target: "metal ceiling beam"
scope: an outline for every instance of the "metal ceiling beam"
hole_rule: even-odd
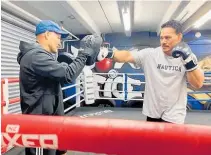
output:
[[[71,12],[76,19],[91,33],[101,34],[100,30],[93,20],[92,19],[87,12],[81,5],[79,1],[67,1],[69,0],[66,1],[69,6],[70,7],[72,12]]]
[[[198,20],[210,10],[211,10],[211,2],[205,2],[207,3],[203,3],[205,4],[199,8],[197,12],[196,12],[187,20],[183,23],[183,27],[184,33],[188,33],[189,31],[193,29],[194,23]]]
[[[42,20],[37,17],[33,15],[19,7],[15,5],[8,1],[2,1],[1,3],[2,7],[4,10],[17,16],[18,17],[19,17],[34,25],[38,24],[38,23]],[[64,28],[63,29],[70,34],[71,40],[75,41],[76,40],[80,40],[80,39],[70,32],[68,31]],[[36,31],[33,29],[32,27],[32,31]]]
[[[27,21],[35,25],[41,21],[40,19],[33,15],[28,13],[28,12],[15,5],[8,1],[1,1],[2,8],[6,11],[10,12],[10,13],[14,14],[19,17],[26,20]]]
[[[179,7],[181,3],[181,1],[172,1],[171,5],[168,7],[168,9],[165,14],[160,24],[158,25],[157,30],[157,35],[159,35],[161,27],[162,24],[168,21],[172,18],[173,15]]]
[[[182,23],[183,23],[195,13],[207,0],[199,1],[192,0],[185,8],[176,19],[177,20],[181,22]]]

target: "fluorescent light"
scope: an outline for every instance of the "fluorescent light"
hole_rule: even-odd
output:
[[[122,11],[123,22],[125,30],[126,31],[130,31],[131,27],[130,15],[130,11],[129,8],[123,8]]]
[[[195,22],[194,27],[197,28],[198,28],[209,20],[211,19],[211,11],[210,9],[207,13],[198,20]]]

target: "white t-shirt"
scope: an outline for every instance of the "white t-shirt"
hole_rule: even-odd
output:
[[[187,94],[187,88],[185,72],[185,68],[182,63],[181,58],[175,58],[168,56],[163,52],[161,47],[156,48],[147,48],[136,52],[132,52],[135,61],[135,65],[142,68],[144,71],[146,84],[145,87],[145,91],[143,109],[143,114],[149,117],[154,118],[161,118],[166,121],[172,122],[174,123],[183,124],[185,119],[186,114]]]

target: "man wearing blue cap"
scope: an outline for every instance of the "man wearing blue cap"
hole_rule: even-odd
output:
[[[36,27],[36,43],[29,43],[21,41],[19,46],[20,52],[18,55],[17,60],[20,65],[20,99],[21,109],[23,114],[50,115],[64,115],[63,95],[62,94],[61,83],[70,83],[74,81],[81,72],[86,64],[88,59],[96,58],[96,56],[100,50],[100,46],[102,43],[102,38],[91,35],[93,40],[91,40],[94,46],[84,47],[84,50],[81,50],[75,60],[67,61],[72,63],[62,62],[60,63],[56,60],[54,55],[57,53],[61,43],[61,39],[68,37],[68,33],[62,30],[57,24],[53,22],[48,20],[44,20],[39,23]],[[66,151],[43,149],[43,155],[58,155],[65,154]],[[37,150],[33,148],[25,148],[25,155],[35,155]],[[84,41],[90,41],[90,37],[85,37]]]

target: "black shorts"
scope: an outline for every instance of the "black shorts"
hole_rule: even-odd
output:
[[[146,121],[151,122],[161,122],[172,123],[167,121],[166,121],[161,118],[152,118],[147,116],[147,117]]]

